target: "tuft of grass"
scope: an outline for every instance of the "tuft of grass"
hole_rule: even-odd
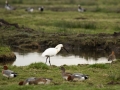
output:
[[[0,46],[0,55],[1,55],[11,52],[10,48],[6,46]]]
[[[89,65],[89,67],[94,68],[107,69],[109,68],[109,66],[105,64],[92,64],[94,65]]]
[[[120,72],[112,71],[110,72],[109,72],[108,76],[111,81],[120,81]]]
[[[48,70],[49,68],[47,65],[41,62],[37,63],[33,63],[28,66],[28,68],[39,69],[43,69]]]

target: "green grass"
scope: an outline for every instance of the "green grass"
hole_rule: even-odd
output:
[[[6,46],[0,46],[0,55],[2,55],[12,52],[10,48]]]
[[[8,11],[4,9],[4,4],[5,0],[0,0],[0,13],[1,19],[4,19],[10,23],[18,23],[20,27],[21,26],[32,28],[37,31],[41,33],[42,34],[40,35],[44,37],[43,39],[47,39],[45,34],[53,33],[75,35],[81,33],[87,34],[106,33],[110,33],[119,32],[120,28],[119,23],[120,25],[120,17],[119,13],[120,13],[119,7],[120,5],[119,0],[9,0],[10,4],[18,8],[14,11]],[[106,84],[112,81],[116,82],[120,82],[120,70],[119,72],[120,65],[120,61],[116,61],[118,62],[112,64],[111,66],[108,64],[83,65],[77,66],[65,66],[66,70],[73,73],[75,72],[79,72],[83,73],[88,74],[90,78],[88,80],[81,82],[68,82],[63,80],[60,73],[59,67],[49,67],[42,63],[35,63],[28,66],[21,67],[11,66],[9,64],[9,68],[19,73],[18,77],[10,79],[9,80],[1,75],[0,73],[0,90],[54,90],[118,90],[120,89],[120,85],[119,84],[111,85]],[[2,52],[2,54],[10,51],[11,50],[7,47],[2,47],[5,46],[4,42],[8,44],[9,46],[9,42],[5,42],[7,37],[8,38],[15,35],[14,39],[19,41],[14,44],[18,46],[20,42],[26,42],[26,40],[26,38],[22,40],[21,36],[28,37],[30,37],[27,41],[32,42],[32,37],[33,38],[34,38],[34,33],[31,34],[31,33],[23,31],[18,32],[15,28],[10,26],[6,32],[6,27],[4,26],[0,28],[1,31],[0,36],[0,55]],[[22,86],[18,86],[18,82],[25,79],[29,77],[34,77],[32,76],[39,77],[44,77],[53,78],[53,81],[59,85],[49,84],[51,85],[42,85]],[[78,4],[82,5],[87,11],[83,13],[81,13],[77,12],[77,6]],[[29,7],[30,6],[35,7],[35,11],[32,13],[25,12],[25,8]],[[46,10],[42,13],[41,13],[37,11],[37,7],[43,5],[45,9]],[[83,43],[93,44],[94,43],[89,43],[89,37],[84,37]],[[113,41],[113,40],[107,42],[106,45]],[[35,42],[39,39],[33,39]],[[2,66],[0,66],[0,70],[2,70]],[[10,42],[12,43],[11,39]]]
[[[94,65],[90,65],[89,67],[96,68],[106,69],[110,67],[109,66],[105,64],[92,64]]]
[[[81,90],[88,90],[89,87],[89,90],[119,90],[120,87],[119,84],[109,85],[108,83],[112,81],[115,82],[120,83],[119,81],[120,79],[120,73],[118,68],[120,68],[120,62],[119,60],[110,65],[111,64],[107,64],[101,65],[103,64],[97,64],[93,67],[90,66],[92,65],[88,65],[70,66],[63,66],[66,68],[66,72],[70,72],[73,73],[78,72],[82,73],[87,74],[89,75],[89,79],[85,80],[87,81],[75,82],[71,82],[65,81],[62,79],[59,67],[54,67],[46,66],[45,64],[41,63],[35,63],[28,66],[18,66],[20,67],[12,66],[8,65],[9,69],[14,70],[12,71],[18,72],[18,77],[14,78],[10,78],[9,80],[5,77],[2,76],[2,74],[0,74],[0,90],[34,90],[40,89],[43,90]],[[52,83],[49,85],[38,85],[24,86],[20,86],[18,85],[19,81],[21,81],[29,77],[42,77],[53,78],[53,81],[54,83]],[[42,66],[43,65],[49,68],[46,69],[44,68],[41,68]],[[0,66],[0,69],[2,69],[2,66]],[[55,82],[56,83],[56,85],[54,84]],[[39,64],[39,69],[38,67]],[[38,68],[35,68],[36,67]],[[101,68],[98,68],[99,67]],[[108,68],[105,68],[106,67]]]
[[[36,30],[43,31],[46,33],[63,33],[75,34],[79,33],[92,34],[104,32],[105,33],[110,33],[119,32],[120,26],[119,28],[120,19],[119,10],[118,12],[119,5],[118,0],[115,1],[111,0],[105,0],[107,1],[102,0],[94,1],[96,0],[89,1],[85,0],[77,1],[79,0],[72,1],[74,0],[68,0],[62,1],[64,0],[59,1],[55,1],[53,0],[49,1],[45,0],[39,1],[40,0],[31,1],[33,0],[26,1],[28,0],[11,0],[10,3],[12,3],[17,6],[18,4],[18,8],[14,11],[8,11],[3,8],[0,8],[0,14],[1,18],[6,20],[11,23],[17,23],[21,26],[29,27],[34,29]],[[88,10],[87,11],[83,13],[81,13],[77,12],[77,6],[79,3],[84,7]],[[37,11],[37,7],[39,6],[39,3],[44,5],[43,6],[45,7],[45,11],[42,13],[41,13]],[[25,12],[25,8],[31,6],[33,6],[35,9],[36,10],[32,13]],[[1,0],[1,4],[4,3],[4,2],[5,1]],[[13,27],[9,28],[11,29],[11,30],[15,28]],[[22,2],[23,4],[19,3]],[[29,5],[26,5],[27,4]]]

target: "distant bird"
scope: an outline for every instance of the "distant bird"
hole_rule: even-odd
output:
[[[19,85],[32,85],[45,84],[50,84],[52,80],[53,79],[45,78],[41,78],[31,77],[23,81],[21,81],[20,80]]]
[[[61,67],[60,68],[62,72],[61,71],[63,79],[69,81],[81,81],[85,80],[89,78],[88,75],[87,75],[80,73],[72,73],[74,74],[66,72],[65,73],[65,68],[63,66]]]
[[[82,5],[78,5],[78,12],[85,12],[86,10],[85,9],[80,6]]]
[[[33,12],[35,10],[31,7],[29,7],[24,10],[28,12]]]
[[[116,57],[114,51],[111,51],[113,52],[109,55],[108,60],[109,61],[114,61]]]
[[[44,7],[42,6],[43,7],[39,7],[38,10],[42,12],[44,11]]]
[[[8,10],[15,10],[16,8],[9,5],[7,0],[6,0],[5,4],[5,8]]]
[[[4,64],[2,72],[3,76],[7,77],[8,79],[11,78],[18,76],[16,75],[18,74],[13,71],[7,69],[9,68],[5,65]]]
[[[63,44],[59,44],[54,48],[49,48],[45,50],[42,54],[43,57],[46,57],[46,64],[47,62],[48,57],[49,59],[49,64],[51,65],[50,61],[50,57],[51,57],[57,54],[61,49],[62,48],[63,48],[68,52],[63,46]]]

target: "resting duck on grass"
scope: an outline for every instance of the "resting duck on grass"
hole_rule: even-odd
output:
[[[20,80],[19,85],[32,85],[45,84],[50,84],[52,80],[53,79],[45,78],[41,78],[31,77],[23,81],[21,81]]]
[[[61,71],[63,79],[67,80],[68,81],[82,81],[88,79],[88,75],[87,75],[80,73],[72,73],[74,74],[66,72],[65,73],[65,68],[64,67],[60,67],[60,68],[62,72]]]
[[[33,83],[36,79],[36,77],[31,77],[29,78],[25,79],[27,80],[21,81],[20,80],[19,85],[29,85],[33,84]]]
[[[3,76],[7,77],[8,79],[11,78],[18,76],[16,75],[18,74],[13,71],[7,69],[9,68],[5,65],[4,64],[2,72]]]

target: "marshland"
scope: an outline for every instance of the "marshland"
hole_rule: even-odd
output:
[[[8,2],[11,6],[15,7],[15,10],[5,10],[5,0],[0,0],[0,70],[2,70],[4,64],[8,65],[9,69],[17,72],[19,77],[8,79],[0,74],[0,90],[35,90],[39,89],[44,90],[81,90],[101,90],[99,89],[106,90],[119,90],[120,88],[120,56],[120,5],[119,0],[8,0]],[[60,73],[59,66],[54,65],[50,66],[44,63],[40,62],[32,63],[26,66],[20,65],[22,66],[13,65],[13,61],[14,63],[18,57],[15,52],[22,54],[23,56],[29,53],[34,52],[41,53],[47,48],[51,47],[55,47],[59,42],[63,44],[69,52],[68,54],[63,50],[58,54],[67,59],[68,55],[72,55],[82,57],[86,59],[90,58],[95,59],[100,57],[104,57],[107,59],[109,55],[114,50],[116,57],[116,61],[112,62],[113,63],[85,64],[69,65],[63,64],[67,71],[73,73],[77,72],[84,73],[89,75],[89,79],[79,82],[71,82],[63,80]],[[29,77],[43,77],[52,78],[54,82],[49,85],[39,85],[19,86],[18,82],[25,79]],[[78,5],[80,5],[87,11],[83,12],[78,12]],[[25,9],[29,7],[33,7],[34,11],[32,12],[26,12]],[[44,6],[44,11],[42,12],[38,11],[38,7]],[[60,59],[57,54],[55,59],[60,61]],[[71,60],[75,60],[78,58],[73,58]],[[20,61],[24,63],[23,59]],[[38,57],[39,60],[42,56]],[[45,62],[45,58],[42,58],[44,61]]]

